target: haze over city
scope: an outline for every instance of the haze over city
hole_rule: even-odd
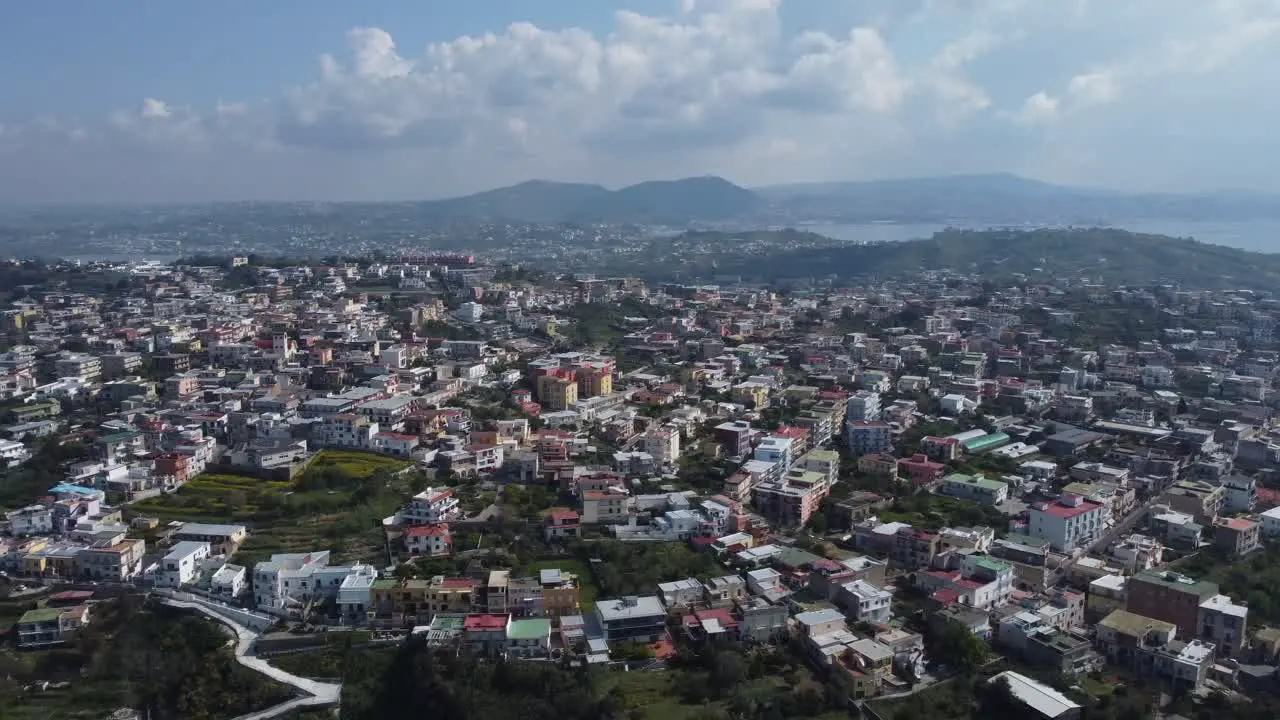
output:
[[[1009,171],[1056,183],[1134,190],[1280,189],[1271,168],[1279,100],[1262,92],[1279,66],[1280,4],[1269,0],[1162,0],[1029,2],[1025,0],[877,0],[821,3],[775,0],[617,0],[581,3],[501,1],[474,3],[350,4],[326,1],[167,6],[79,2],[11,4],[0,22],[0,118],[0,198],[7,203],[192,201],[242,199],[421,199],[456,195],[534,178],[622,185],[648,179],[717,174],[744,185]]]

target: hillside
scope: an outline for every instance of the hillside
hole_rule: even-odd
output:
[[[1004,224],[1040,223],[1053,224],[1094,224],[1146,218],[1200,220],[1237,220],[1280,217],[1280,197],[1256,193],[1131,193],[1056,185],[1009,174],[989,174],[835,183],[812,183],[754,188],[774,212],[800,220],[824,219],[830,221],[859,222],[882,220],[913,222]]]
[[[1172,282],[1192,288],[1235,287],[1271,290],[1280,282],[1280,255],[1256,253],[1179,238],[1135,233],[1108,228],[1017,231],[981,231],[951,230],[938,233],[928,239],[870,245],[842,246],[772,251],[750,256],[727,253],[713,258],[715,265],[696,269],[707,274],[735,274],[762,280],[833,276],[841,278],[890,277],[927,270],[947,269],[981,273],[994,278],[1022,274],[1031,279],[1095,278],[1114,283],[1141,285]],[[725,233],[725,241],[736,236]]]
[[[563,183],[536,180],[465,196],[424,203],[423,210],[436,217],[505,220],[521,222],[573,222],[687,224],[699,221],[727,220],[753,214],[761,205],[760,199],[750,191],[717,177],[699,177],[670,181],[649,181],[611,191],[598,185]]]

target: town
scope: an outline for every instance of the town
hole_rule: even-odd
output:
[[[1280,441],[1273,419],[1280,359],[1275,332],[1280,299],[1263,292],[1104,284],[1077,277],[1001,283],[958,269],[842,288],[652,283],[638,278],[559,274],[462,253],[413,254],[352,262],[283,261],[29,263],[0,318],[1,507],[0,622],[10,655],[73,649],[128,596],[202,615],[238,633],[237,659],[284,685],[287,710],[355,702],[342,670],[318,675],[306,658],[332,655],[335,636],[373,652],[464,652],[476,662],[609,672],[638,717],[759,717],[737,708],[745,696],[794,694],[805,707],[752,702],[781,716],[960,717],[948,704],[1012,702],[1020,717],[1067,718],[1187,713],[1215,702],[1265,703],[1280,682]],[[784,659],[807,692],[740,669],[752,653]],[[677,683],[706,654],[706,688]],[[636,701],[638,687],[658,688],[655,709]],[[36,676],[13,694],[37,703]]]

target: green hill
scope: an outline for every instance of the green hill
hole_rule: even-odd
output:
[[[866,245],[840,245],[833,241],[829,247],[771,251],[752,256],[716,255],[714,270],[706,267],[707,274],[739,274],[746,278],[769,280],[804,278],[883,278],[940,269],[979,273],[995,279],[1025,274],[1030,279],[1092,278],[1111,283],[1139,285],[1173,282],[1188,287],[1274,289],[1280,282],[1280,255],[1257,253],[1180,238],[1136,233],[1110,228],[1024,230],[1020,231],[991,230],[985,231],[947,230],[928,239]]]

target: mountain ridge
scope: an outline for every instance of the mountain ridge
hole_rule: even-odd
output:
[[[751,215],[763,205],[761,199],[750,191],[717,176],[701,176],[669,180],[651,180],[611,190],[597,184],[568,183],[536,179],[468,195],[425,202],[422,206],[429,212],[444,216],[495,219],[534,222],[591,222],[614,223],[687,224],[699,221],[726,220]]]

